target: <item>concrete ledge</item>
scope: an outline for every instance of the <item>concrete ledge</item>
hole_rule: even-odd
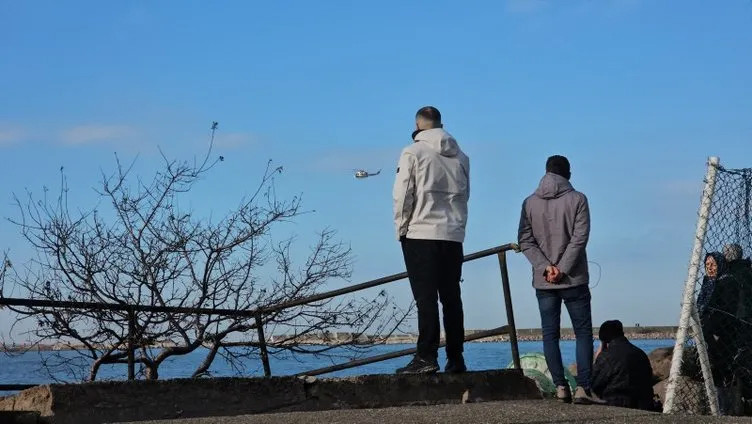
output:
[[[39,414],[38,412],[18,411],[0,411],[0,423],[5,424],[38,424]]]
[[[337,409],[366,408],[522,399],[541,399],[540,394],[534,382],[515,370],[469,372],[464,374],[406,375],[372,375],[344,378],[319,379],[311,377],[181,379],[154,381],[112,382],[41,386],[26,390],[17,395],[0,400],[0,411],[37,411],[41,415],[40,422],[60,424],[96,424],[100,423],[194,417],[227,416],[287,411],[311,411]]]

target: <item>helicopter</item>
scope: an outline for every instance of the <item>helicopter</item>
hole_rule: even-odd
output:
[[[355,170],[354,177],[358,179],[363,179],[369,177],[375,176],[380,174],[381,170],[379,170],[375,173],[371,173],[365,170],[361,169],[357,170]]]

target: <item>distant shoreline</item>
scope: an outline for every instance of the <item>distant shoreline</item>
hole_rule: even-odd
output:
[[[637,340],[653,340],[674,339],[678,327],[660,326],[641,327],[625,327],[625,334],[628,339]],[[365,346],[372,345],[416,344],[417,340],[417,334],[398,334],[385,339],[376,340],[365,337],[354,343]],[[37,345],[30,345],[7,346],[0,351],[4,352],[45,351],[58,351],[81,350],[83,346],[70,346],[62,344],[52,345],[45,344]],[[333,333],[326,336],[312,336],[299,341],[300,344],[313,345],[328,345],[341,344],[352,340],[352,335],[348,333]],[[542,342],[542,333],[540,329],[517,329],[517,340],[521,342]],[[500,335],[467,342],[468,343],[482,343],[509,342],[509,335]],[[561,328],[561,340],[576,340],[572,328]],[[471,335],[484,330],[467,330],[465,335]],[[168,343],[153,345],[158,348],[173,346]],[[596,340],[598,329],[594,328],[593,333]],[[275,337],[271,337],[268,343],[273,345]],[[279,336],[279,340],[285,340],[287,336]]]

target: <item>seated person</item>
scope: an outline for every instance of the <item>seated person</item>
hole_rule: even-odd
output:
[[[624,335],[622,323],[617,320],[603,322],[599,332],[600,346],[596,355],[596,360],[593,367],[591,387],[593,392],[609,405],[636,409],[655,410],[653,387],[653,375],[651,365],[647,355],[639,348],[630,343]]]

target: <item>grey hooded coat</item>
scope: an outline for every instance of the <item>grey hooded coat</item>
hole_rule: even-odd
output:
[[[532,265],[533,271],[533,286],[538,289],[559,289],[589,284],[589,277],[586,250],[590,229],[590,220],[588,202],[585,195],[575,190],[567,179],[554,173],[546,173],[535,192],[524,201],[518,231],[518,241],[520,248]],[[545,279],[545,268],[551,265],[557,266],[564,276],[558,284],[547,283]]]

